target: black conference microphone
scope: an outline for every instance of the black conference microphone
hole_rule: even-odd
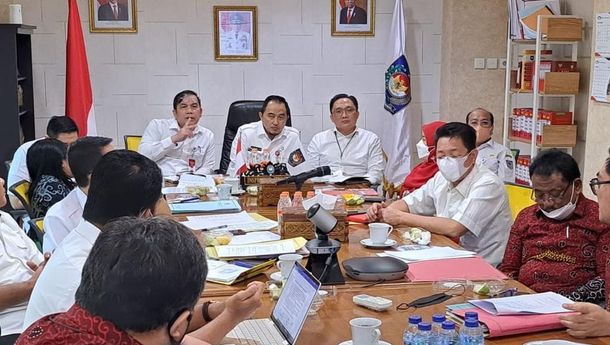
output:
[[[302,186],[303,182],[310,178],[314,177],[323,176],[331,174],[331,170],[329,166],[322,166],[309,171],[298,174],[279,181],[275,185],[283,185],[291,183],[295,183],[298,190]]]

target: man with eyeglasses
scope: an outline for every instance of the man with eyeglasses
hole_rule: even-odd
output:
[[[479,153],[477,157],[477,164],[485,166],[490,170],[495,173],[504,181],[514,183],[515,179],[515,159],[508,148],[492,140],[494,125],[494,115],[489,111],[482,108],[476,108],[467,114],[466,123],[475,129],[477,133],[477,138],[476,143]]]
[[[227,172],[230,176],[239,175],[246,168],[245,164],[248,160],[248,152],[255,149],[259,152],[268,152],[271,163],[285,163],[290,174],[295,175],[313,168],[300,139],[300,132],[296,129],[285,124],[290,116],[290,108],[285,98],[277,95],[270,95],[264,100],[263,105],[259,113],[260,121],[246,124],[239,127],[232,144],[230,158],[230,162]]]
[[[365,177],[371,184],[380,184],[383,177],[384,161],[379,137],[373,132],[357,127],[357,122],[359,115],[357,97],[341,93],[334,96],[330,101],[330,119],[336,127],[319,133],[312,138],[308,148],[308,153],[312,163],[317,166],[330,166],[333,173],[340,173],[345,176]]]
[[[499,269],[510,277],[519,281],[537,292],[553,291],[576,301],[602,303],[605,299],[605,257],[604,252],[608,250],[608,236],[610,228],[598,220],[598,203],[587,198],[581,193],[583,184],[577,163],[570,155],[555,149],[551,149],[543,152],[534,159],[529,169],[532,185],[532,198],[537,204],[526,208],[519,213],[512,227],[504,257]]]

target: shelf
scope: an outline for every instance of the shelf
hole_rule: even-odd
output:
[[[546,94],[542,92],[540,92],[539,94],[538,92],[538,96],[549,97],[574,97],[577,95],[573,94]],[[511,89],[510,92],[512,94],[533,94],[533,91],[531,90]]]
[[[542,132],[542,141],[536,143],[536,148],[547,148],[551,147],[560,148],[572,148],[576,146],[577,125],[552,125],[550,126],[544,126]],[[511,141],[531,144],[532,140],[524,138],[512,136],[509,135],[508,139]]]
[[[541,44],[546,45],[565,45],[578,43],[581,41],[557,41],[541,40]],[[530,45],[535,45],[537,40],[533,39],[513,39],[511,40],[513,44]]]
[[[27,114],[28,112],[28,110],[23,110],[25,111],[20,111],[18,114],[20,117]]]

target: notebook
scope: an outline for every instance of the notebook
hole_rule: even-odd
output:
[[[241,344],[290,345],[295,344],[306,320],[308,311],[320,287],[320,282],[297,261],[284,285],[282,293],[273,310],[270,319],[260,319],[246,320],[237,325],[223,340],[222,344]]]
[[[232,199],[230,200],[206,201],[194,202],[171,204],[169,204],[169,207],[172,213],[172,214],[189,213],[236,213],[241,211],[241,207],[238,201]]]

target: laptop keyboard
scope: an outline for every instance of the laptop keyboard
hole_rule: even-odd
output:
[[[240,344],[255,345],[282,345],[286,343],[282,336],[269,319],[256,319],[252,320],[246,320],[237,325],[226,337],[238,339]]]

